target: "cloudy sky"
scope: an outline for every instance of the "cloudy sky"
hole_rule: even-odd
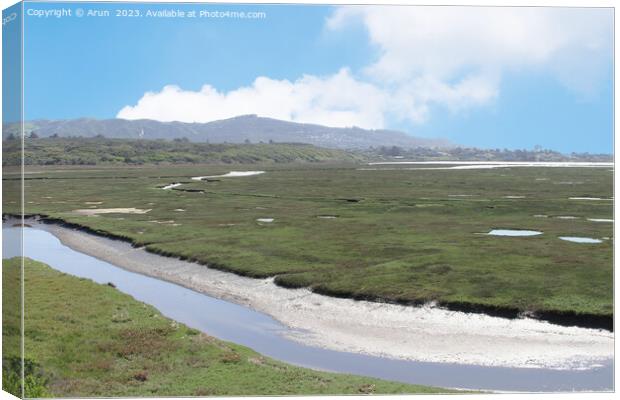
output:
[[[177,10],[262,11],[267,17],[258,19],[84,18],[48,18],[26,17],[26,119],[91,117],[204,122],[246,114],[334,126],[399,129],[418,136],[447,138],[457,143],[485,147],[531,148],[538,145],[563,151],[612,152],[613,12],[609,9],[432,7],[221,6],[173,5]],[[139,5],[140,12],[172,8],[164,5]],[[96,5],[97,9],[116,9],[119,5]],[[30,8],[45,8],[43,4],[30,4]]]

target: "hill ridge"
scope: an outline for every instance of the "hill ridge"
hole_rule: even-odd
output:
[[[135,120],[82,118],[61,120],[52,120],[42,119],[25,122],[26,133],[35,132],[39,137],[60,136],[77,136],[90,137],[102,135],[108,138],[130,138],[165,139],[186,138],[194,142],[225,143],[263,142],[294,143],[305,143],[327,148],[357,150],[383,146],[396,146],[408,149],[420,147],[435,148],[452,148],[456,146],[447,140],[415,137],[401,131],[381,129],[372,130],[355,127],[343,128],[329,127],[315,124],[291,122],[249,114],[205,123],[165,122],[146,119]],[[3,138],[18,133],[18,124],[4,124],[3,129]]]

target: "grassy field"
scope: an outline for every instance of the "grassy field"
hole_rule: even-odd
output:
[[[613,172],[605,168],[509,168],[478,170],[410,170],[404,169],[358,170],[364,166],[323,164],[259,165],[234,168],[214,165],[72,168],[66,167],[30,168],[26,177],[26,213],[40,213],[127,238],[155,252],[180,256],[253,277],[275,276],[279,284],[298,287],[305,286],[330,295],[413,303],[433,300],[450,307],[519,312],[525,311],[610,318],[613,312],[612,287],[613,223],[591,222],[588,218],[613,219],[613,201],[574,200],[569,197],[613,197]],[[144,214],[102,214],[94,217],[77,214],[75,209],[133,207],[150,211]],[[232,169],[267,170],[265,174],[249,177],[191,181],[191,176],[224,174]],[[497,228],[539,230],[545,234],[534,237],[496,237],[483,234]],[[598,244],[580,244],[559,240],[559,236],[610,238]],[[17,199],[5,196],[5,212],[17,211]],[[4,185],[17,188],[19,184],[6,168]],[[162,186],[174,182],[185,183],[174,190],[161,190]],[[272,223],[258,222],[258,218],[275,218]]]
[[[320,372],[288,365],[265,357],[245,347],[218,340],[166,318],[151,306],[141,303],[111,287],[58,272],[41,263],[26,259],[25,355],[27,362],[27,397],[152,396],[270,395],[318,394],[415,393],[447,392],[441,389],[396,383],[362,377]],[[3,300],[7,300],[19,290],[19,258],[3,261]],[[19,320],[19,314],[12,308],[4,307],[3,343],[18,341],[19,334],[13,329]],[[11,380],[10,368],[18,353],[11,348],[3,347],[5,387]]]

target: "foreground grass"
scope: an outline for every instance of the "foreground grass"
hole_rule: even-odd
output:
[[[26,396],[80,397],[99,396],[174,396],[338,394],[393,393],[434,393],[447,391],[434,388],[396,383],[363,377],[322,372],[296,367],[264,357],[248,348],[219,340],[165,318],[155,308],[139,302],[111,287],[61,273],[43,264],[27,259],[25,265],[26,308],[25,321],[25,356],[28,361],[30,381],[37,384],[27,387]],[[19,258],[3,261],[3,295],[7,299],[19,289]],[[15,309],[4,307],[3,342],[14,340],[17,332],[10,327],[19,320]],[[5,353],[4,367],[16,353]]]
[[[181,256],[240,274],[257,277],[275,276],[278,284],[308,288],[331,295],[415,303],[434,300],[445,305],[494,307],[515,311],[549,312],[601,316],[610,320],[613,312],[612,287],[613,224],[587,220],[613,218],[613,201],[570,200],[570,196],[611,198],[613,172],[605,168],[509,168],[485,170],[410,170],[403,168],[365,171],[349,165],[304,164],[278,165],[271,164],[237,168],[210,165],[165,167],[81,168],[33,168],[26,176],[26,212],[43,214],[124,237],[159,253]],[[104,214],[92,218],[74,213],[75,209],[130,207],[151,210],[145,214]],[[232,169],[265,169],[266,174],[250,177],[191,181],[191,176],[224,174]],[[5,167],[5,212],[18,209],[18,199],[11,191],[20,185]],[[494,237],[483,234],[497,228],[539,230],[545,234],[534,237]],[[610,238],[598,244],[580,244],[559,240],[559,236]],[[170,182],[185,182],[176,190],[159,189]],[[273,223],[258,223],[257,218],[275,218]],[[319,215],[338,216],[322,220]]]

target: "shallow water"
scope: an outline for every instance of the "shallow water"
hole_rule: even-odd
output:
[[[232,171],[225,174],[219,175],[207,176],[203,176],[193,177],[190,179],[196,180],[200,180],[209,178],[213,178],[236,177],[244,177],[263,174],[266,171]]]
[[[518,237],[535,236],[543,234],[539,231],[527,230],[521,230],[501,229],[494,229],[489,232],[488,235],[497,236],[507,236]]]
[[[598,239],[591,238],[585,237],[559,237],[559,239],[566,241],[578,243],[587,243],[591,244],[602,243],[602,240]]]
[[[395,161],[391,162],[371,162],[367,165],[455,165],[461,167],[473,167],[477,166],[490,168],[507,167],[576,167],[609,167],[613,166],[613,163],[605,162],[540,162],[518,161]]]
[[[164,190],[168,190],[182,185],[182,183],[174,183],[167,185],[161,188]]]
[[[44,230],[45,226],[34,224],[34,228],[23,228],[26,256],[43,262],[58,270],[72,275],[91,279],[99,283],[113,282],[119,290],[155,307],[168,317],[222,339],[248,346],[265,355],[294,364],[319,369],[363,375],[405,382],[449,387],[512,391],[561,391],[584,390],[611,390],[613,385],[612,360],[605,362],[598,368],[587,370],[556,370],[521,368],[484,367],[468,365],[404,361],[322,349],[303,345],[284,337],[290,329],[268,316],[243,306],[217,299],[168,282],[130,272],[98,259],[73,250],[63,244],[51,233]],[[18,246],[21,229],[12,227],[11,222],[3,224],[3,258],[19,256]]]
[[[608,198],[590,197],[571,197],[568,199],[573,200],[577,200],[596,201],[613,201],[613,198]]]
[[[393,161],[389,162],[372,162],[367,165],[374,166],[421,165],[421,166],[430,165],[432,167],[418,167],[413,169],[420,170],[463,170],[486,169],[521,167],[540,167],[563,168],[600,168],[613,166],[613,163],[597,162],[546,162],[494,161]],[[435,167],[431,165],[444,165],[440,167]]]

